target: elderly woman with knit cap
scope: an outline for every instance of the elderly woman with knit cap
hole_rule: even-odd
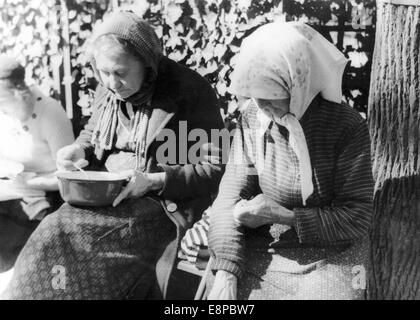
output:
[[[223,125],[216,97],[209,83],[195,72],[178,64],[163,56],[160,43],[152,27],[129,10],[111,14],[93,32],[91,65],[99,82],[90,120],[76,142],[58,151],[57,162],[62,169],[74,170],[74,164],[100,170],[131,172],[131,179],[111,207],[77,208],[66,204],[45,219],[31,237],[18,259],[13,278],[3,297],[10,299],[108,299],[165,297],[180,238],[185,228],[200,217],[203,210],[210,204],[212,193],[216,192],[222,173],[218,149],[212,142],[201,145],[204,156],[199,162],[177,153],[188,152],[195,141],[183,141],[194,128],[209,133],[213,129],[222,129]],[[170,141],[175,149],[164,148],[165,139],[160,139],[161,132],[172,133],[177,139]],[[163,161],[162,150],[169,149],[169,158],[176,161]]]
[[[44,95],[34,86],[28,86],[25,82],[25,68],[13,58],[2,54],[0,60],[0,273],[12,268],[20,251],[31,234],[45,215],[56,210],[62,203],[58,190],[58,181],[54,174],[56,170],[56,154],[59,149],[73,142],[74,138],[71,123],[61,105],[53,99]]]
[[[371,222],[373,185],[371,167],[369,134],[365,121],[354,109],[341,104],[341,86],[343,71],[347,61],[335,47],[313,29],[303,23],[271,23],[261,27],[243,41],[232,77],[231,89],[234,94],[246,100],[218,195],[210,210],[209,246],[215,278],[208,297],[215,299],[355,299],[363,297],[366,282],[367,234]]]

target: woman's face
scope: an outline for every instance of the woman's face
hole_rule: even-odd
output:
[[[259,99],[255,99],[257,103],[259,108],[269,117],[273,120],[278,123],[281,118],[286,114],[289,112],[290,100],[291,99],[281,99],[273,100]]]
[[[131,96],[140,90],[145,78],[145,65],[135,57],[125,52],[121,49],[117,49],[110,52],[103,52],[99,53],[95,56],[96,66],[103,83],[106,87],[114,92],[120,99],[125,99]]]

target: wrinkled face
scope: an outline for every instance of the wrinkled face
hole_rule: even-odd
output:
[[[290,99],[267,100],[263,99],[255,99],[257,103],[259,108],[269,117],[278,123],[281,118],[286,114],[289,112],[290,100]]]
[[[11,82],[7,81],[0,81],[0,112],[19,120],[25,120],[26,117],[30,108],[30,101],[31,95],[29,89],[25,87],[21,88],[16,88]]]
[[[121,49],[117,49],[109,51],[97,53],[95,57],[96,67],[105,87],[111,90],[121,99],[125,99],[136,93],[141,87],[145,78],[145,65],[135,57],[125,52]]]

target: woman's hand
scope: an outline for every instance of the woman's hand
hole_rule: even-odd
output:
[[[223,270],[219,270],[216,274],[214,283],[212,288],[207,298],[209,300],[237,300],[237,280],[236,276],[228,272]]]
[[[89,163],[85,158],[85,152],[82,146],[75,144],[71,144],[60,149],[57,153],[57,159],[56,161],[58,170],[63,170],[74,171],[78,169],[73,165],[75,163],[81,168],[86,167]]]
[[[277,223],[287,225],[294,225],[294,212],[285,208],[270,198],[262,194],[260,194],[251,200],[242,200],[236,205],[233,213],[235,220],[246,227],[255,228],[259,227],[263,225]]]
[[[141,197],[150,191],[159,190],[163,188],[166,176],[166,173],[149,173],[137,172],[133,170],[131,174],[130,181],[113,202],[113,206],[115,207],[124,199],[128,197],[133,198],[137,198]]]
[[[57,191],[58,189],[58,178],[56,177],[36,177],[26,181],[26,184],[32,188],[48,192],[51,191]]]

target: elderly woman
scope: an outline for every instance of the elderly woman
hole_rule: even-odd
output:
[[[57,179],[53,174],[56,169],[56,154],[59,149],[73,142],[74,138],[71,124],[63,109],[57,101],[45,96],[35,87],[28,87],[25,81],[25,69],[13,58],[4,55],[0,57],[0,273],[12,268],[21,249],[42,218],[48,213],[56,210],[63,203],[58,192]]]
[[[111,13],[94,32],[91,63],[99,83],[90,120],[74,144],[59,150],[57,161],[60,167],[73,170],[76,163],[81,167],[88,164],[90,168],[112,171],[132,171],[132,178],[111,207],[89,208],[77,208],[66,204],[45,219],[31,237],[18,259],[12,281],[3,297],[11,299],[92,299],[159,298],[165,297],[168,282],[176,256],[178,244],[183,232],[210,203],[212,193],[216,192],[222,173],[218,148],[211,143],[201,144],[202,158],[186,157],[194,147],[198,152],[195,141],[186,141],[190,132],[197,130],[210,134],[211,129],[222,129],[223,125],[216,97],[209,83],[195,72],[184,67],[163,56],[161,45],[151,26],[130,11]]]
[[[335,47],[313,29],[301,23],[271,23],[259,28],[243,42],[232,78],[231,88],[233,93],[246,100],[226,169],[217,196],[210,213],[209,247],[215,273],[208,299],[355,299],[363,297],[366,281],[365,272],[368,249],[367,232],[371,223],[373,185],[371,169],[369,134],[364,120],[354,109],[341,104],[341,83],[343,71],[347,61]]]

